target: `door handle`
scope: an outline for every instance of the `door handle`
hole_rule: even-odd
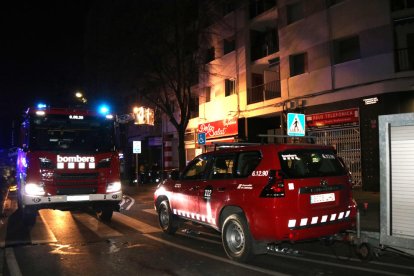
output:
[[[224,192],[225,191],[225,187],[220,187],[216,189],[218,190],[216,191],[220,192]]]

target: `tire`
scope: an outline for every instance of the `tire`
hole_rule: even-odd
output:
[[[111,220],[113,213],[113,209],[111,208],[105,207],[98,211],[98,218],[103,221],[107,222],[111,221]]]
[[[169,203],[166,199],[159,204],[159,205],[157,209],[158,211],[159,224],[162,230],[166,233],[171,235],[175,233],[177,231],[178,227],[178,220],[172,213],[170,208]]]
[[[222,240],[223,246],[228,257],[232,260],[239,262],[246,262],[250,260],[254,255],[253,249],[254,242],[251,236],[249,228],[247,224],[246,220],[243,215],[239,214],[232,214],[225,219],[222,230]]]
[[[373,256],[373,252],[371,246],[367,243],[361,243],[356,249],[357,256],[363,261],[367,261],[368,262],[372,260]]]

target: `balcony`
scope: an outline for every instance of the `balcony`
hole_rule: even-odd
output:
[[[410,48],[406,48],[396,49],[395,54],[396,71],[400,72],[401,71],[409,71],[414,70],[414,48],[412,47]]]
[[[276,28],[268,28],[265,32],[261,32],[253,30],[251,30],[250,35],[251,52],[250,53],[251,57],[251,61],[254,61],[270,55],[279,51],[279,44],[277,32]]]
[[[247,89],[247,104],[252,104],[276,98],[281,97],[281,91],[280,82],[281,81],[277,80],[250,88]]]

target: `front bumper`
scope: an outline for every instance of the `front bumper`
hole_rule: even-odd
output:
[[[43,196],[36,196],[22,195],[22,206],[29,207],[35,209],[49,209],[70,210],[88,206],[93,207],[104,207],[111,206],[114,210],[120,208],[116,206],[118,206],[122,199],[122,191],[114,193],[108,194],[91,194],[69,195]]]

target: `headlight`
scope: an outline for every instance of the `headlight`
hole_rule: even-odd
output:
[[[109,183],[107,186],[106,192],[109,193],[117,192],[121,190],[121,182],[112,182],[114,183]]]
[[[25,193],[28,195],[38,196],[42,196],[46,193],[45,192],[43,185],[35,184],[33,183],[29,183],[25,185]]]

